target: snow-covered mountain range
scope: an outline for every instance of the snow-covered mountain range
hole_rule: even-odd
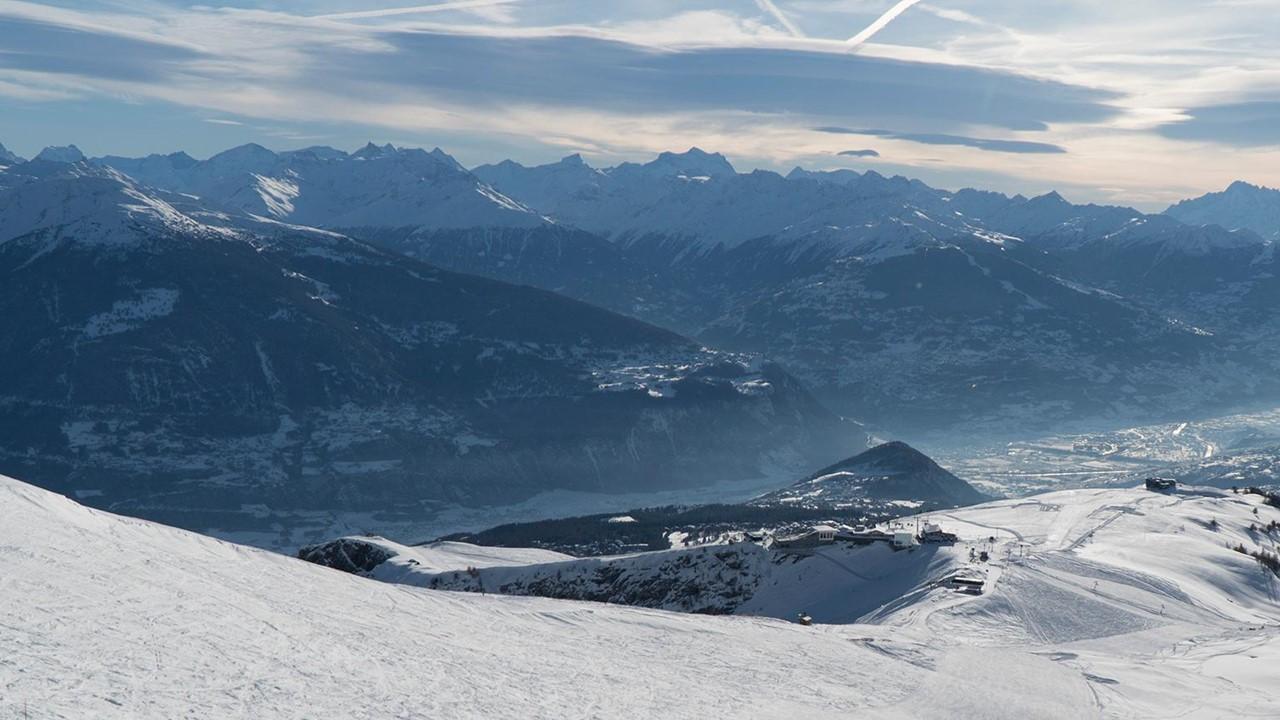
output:
[[[353,153],[319,147],[279,154],[251,144],[199,162],[183,154],[135,159],[108,157],[93,161],[167,190],[197,195],[206,204],[290,222],[340,229],[371,243],[454,270],[548,289],[660,325],[710,344],[776,358],[822,395],[836,411],[889,427],[895,434],[1047,431],[1073,420],[1119,424],[1159,420],[1174,414],[1227,411],[1244,402],[1280,395],[1276,363],[1280,332],[1270,301],[1278,292],[1271,242],[1250,230],[1201,225],[1121,207],[1071,204],[1055,192],[1033,198],[973,190],[945,191],[905,178],[847,170],[738,173],[724,156],[697,149],[660,155],[650,162],[595,169],[577,155],[534,168],[508,161],[467,170],[445,153],[371,145]]]
[[[699,487],[829,461],[865,445],[865,433],[825,409],[786,371],[758,356],[716,351],[660,328],[542,290],[447,271],[334,234],[148,187],[108,166],[48,159],[51,153],[0,173],[0,305],[1,427],[0,466],[98,505],[208,531],[255,532],[254,542],[296,548],[307,531],[330,537],[336,526],[389,530],[429,519],[442,508],[513,503],[550,490],[613,492]]]
[[[536,227],[549,221],[483,183],[441,150],[400,149],[388,144],[380,147],[371,143],[353,154],[322,147],[279,153],[254,144],[237,147],[200,162],[183,153],[136,158],[102,157],[93,162],[118,170],[147,185],[198,196],[205,204],[292,223],[327,228],[392,227],[422,228]]]

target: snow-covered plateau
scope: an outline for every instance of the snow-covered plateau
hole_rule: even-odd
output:
[[[1280,518],[1259,496],[1189,488],[1169,494],[1130,489],[1068,491],[930,516],[962,537],[959,545],[890,552],[866,547],[825,558],[821,548],[776,577],[791,584],[770,590],[775,603],[796,607],[813,588],[826,587],[827,606],[804,607],[818,623],[810,626],[762,617],[716,617],[588,602],[439,591],[374,580],[148,522],[97,511],[15,480],[0,477],[0,603],[6,610],[0,635],[0,709],[10,717],[98,718],[247,717],[263,718],[616,717],[709,716],[1028,718],[1277,716],[1280,698],[1274,693],[1280,638],[1277,580],[1251,557],[1227,547],[1275,548],[1275,535],[1254,529]],[[433,572],[510,573],[562,560],[546,554],[449,546],[401,549]],[[853,574],[869,568],[893,576],[903,589],[850,624],[825,624],[821,613],[861,601]],[[960,593],[935,582],[954,571],[985,577],[982,595]],[[970,565],[966,547],[982,542],[992,561]],[[885,555],[863,569],[861,553]]]

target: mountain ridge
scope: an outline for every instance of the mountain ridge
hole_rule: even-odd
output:
[[[1225,190],[1178,202],[1165,210],[1165,214],[1188,224],[1205,225],[1218,225],[1229,230],[1247,229],[1273,241],[1280,240],[1280,190],[1252,184],[1244,181],[1235,181]]]

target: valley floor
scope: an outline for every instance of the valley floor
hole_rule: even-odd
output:
[[[303,546],[345,535],[377,534],[400,538],[407,542],[419,542],[460,532],[473,531],[502,524],[608,512],[624,507],[654,507],[670,505],[695,505],[724,502],[742,502],[792,481],[797,471],[791,466],[769,468],[762,476],[680,490],[610,494],[557,490],[541,493],[520,504],[480,507],[449,506],[427,516],[410,519],[378,513],[332,512],[278,512],[265,509],[261,512],[262,530],[232,530],[209,528],[203,533],[231,542],[292,554]]]
[[[1194,483],[1226,487],[1233,485],[1275,485],[1280,482],[1280,408],[1271,407],[1225,415],[1164,423],[1056,435],[1018,440],[985,447],[964,441],[956,447],[944,438],[933,455],[941,464],[984,491],[1000,495],[1017,496],[1064,488],[1109,485],[1130,485],[1150,474],[1168,474]]]

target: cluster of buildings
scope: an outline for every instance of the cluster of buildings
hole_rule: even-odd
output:
[[[918,533],[900,528],[887,531],[872,527],[857,526],[853,528],[828,525],[817,525],[805,532],[793,536],[774,538],[773,547],[783,549],[807,549],[840,542],[858,545],[869,545],[879,543],[885,543],[897,549],[907,549],[920,544],[952,544],[960,540],[955,534],[944,531],[938,524],[926,523]]]

